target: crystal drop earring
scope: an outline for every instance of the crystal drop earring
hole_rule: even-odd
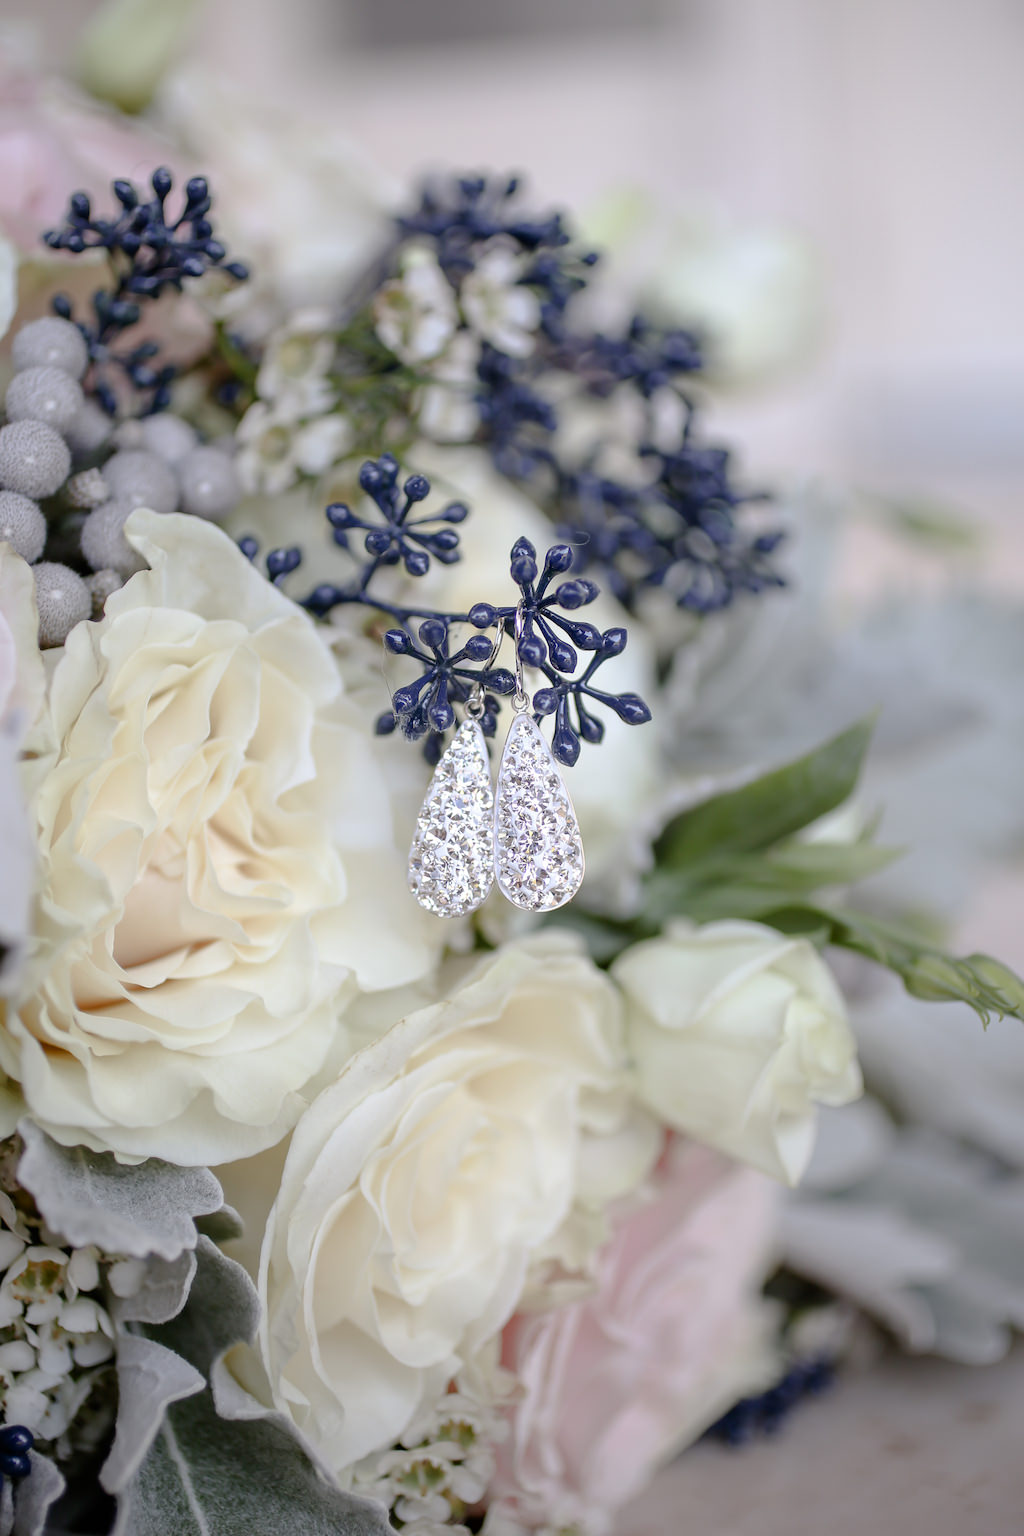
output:
[[[455,919],[475,911],[488,896],[494,877],[493,836],[494,803],[488,749],[480,722],[485,710],[482,683],[476,682],[466,705],[466,717],[437,764],[418,816],[409,855],[408,885],[422,907],[439,916]],[[500,627],[484,672],[492,668],[502,641],[503,631]]]
[[[514,905],[527,911],[546,912],[558,909],[574,897],[583,879],[585,862],[579,827],[571,799],[553,754],[534,719],[524,684],[524,671],[519,649],[525,626],[525,607],[520,601],[515,616],[515,663],[516,691],[512,699],[513,718],[501,756],[493,812],[493,857],[495,878],[503,895]]]

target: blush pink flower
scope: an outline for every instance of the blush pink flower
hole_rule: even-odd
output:
[[[75,93],[64,84],[31,75],[0,55],[0,231],[13,241],[23,255],[39,254],[41,232],[59,222],[71,192],[81,189],[91,193],[109,195],[109,182],[117,176],[143,180],[157,164],[170,163],[168,147],[152,130],[133,123]]]
[[[626,1211],[601,1257],[595,1291],[579,1301],[545,1312],[517,1315],[504,1331],[502,1361],[519,1379],[523,1394],[512,1411],[511,1437],[501,1451],[488,1532],[577,1529],[598,1536],[610,1527],[615,1511],[642,1489],[658,1465],[694,1439],[737,1398],[766,1384],[768,1312],[758,1293],[770,1259],[777,1190],[771,1180],[697,1144],[674,1139],[660,1164],[651,1199]]]

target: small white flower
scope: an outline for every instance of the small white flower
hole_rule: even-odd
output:
[[[318,476],[323,474],[341,459],[352,444],[352,429],[348,418],[337,414],[324,415],[301,426],[295,435],[294,452],[296,462],[303,473]]]
[[[296,453],[296,425],[293,417],[262,401],[256,401],[245,414],[236,430],[236,439],[239,446],[235,463],[244,488],[251,493],[280,494],[294,484],[300,474]]]
[[[283,397],[294,402],[308,396],[314,399],[321,397],[325,388],[331,394],[325,380],[335,353],[335,340],[328,330],[329,318],[324,311],[308,310],[296,314],[270,338],[257,376],[256,389],[261,399],[276,403]]]
[[[480,337],[511,356],[526,357],[532,353],[541,316],[540,303],[533,290],[520,284],[524,269],[522,261],[513,251],[502,245],[497,245],[486,251],[462,284],[460,294],[461,307],[467,322]]]
[[[98,1251],[91,1247],[74,1250],[67,1266],[68,1282],[74,1293],[92,1291],[98,1287],[100,1278],[98,1262]]]
[[[411,246],[403,255],[401,276],[384,284],[379,290],[374,301],[374,321],[379,338],[401,361],[411,366],[437,357],[445,348],[455,331],[458,321],[457,307],[452,289],[433,252],[423,247]]]
[[[8,1379],[13,1376],[33,1369],[36,1364],[36,1354],[30,1343],[24,1339],[17,1339],[0,1346],[0,1375]]]
[[[479,340],[470,330],[461,330],[453,336],[447,349],[430,369],[432,382],[423,389],[419,402],[418,425],[424,436],[439,443],[454,444],[470,441],[476,431],[479,416],[474,397],[477,386],[477,368],[480,352]]]

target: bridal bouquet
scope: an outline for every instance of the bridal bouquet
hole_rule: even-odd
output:
[[[774,1268],[777,1190],[802,1178],[821,1106],[846,1105],[862,1092],[855,1044],[830,956],[848,950],[894,972],[912,995],[1024,1018],[1024,987],[994,958],[957,958],[848,894],[893,855],[847,812],[871,733],[862,721],[772,771],[695,776],[680,767],[679,680],[705,627],[778,600],[786,579],[783,515],[701,430],[706,368],[716,341],[645,316],[564,216],[537,209],[514,178],[450,175],[415,190],[323,284],[274,269],[272,228],[236,256],[208,181],[157,164],[143,182],[136,157],[105,192],[57,188],[65,212],[41,233],[28,308],[11,316],[0,449],[0,815],[3,832],[0,1007],[0,1531],[240,1536],[380,1533],[601,1536],[667,1458],[739,1409],[761,1422],[819,1383],[830,1356],[805,1307],[763,1289]]]

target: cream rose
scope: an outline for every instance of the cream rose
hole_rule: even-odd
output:
[[[300,1093],[338,1042],[339,1017],[352,996],[414,978],[429,969],[438,939],[405,891],[404,864],[392,837],[391,808],[368,725],[344,694],[331,654],[310,618],[260,576],[221,530],[198,518],[139,511],[126,524],[129,538],[150,564],[107,601],[103,621],[78,625],[55,660],[37,740],[56,744],[25,763],[25,780],[41,869],[32,956],[0,1030],[0,1065],[21,1083],[32,1114],[56,1139],[133,1156],[158,1155],[179,1163],[218,1163],[255,1152],[281,1138],[304,1107]]]
[[[855,1099],[863,1089],[854,1043],[841,995],[827,967],[808,940],[786,938],[766,925],[730,920],[696,927],[682,921],[671,925],[662,937],[633,945],[615,963],[611,972],[626,996],[628,1040],[641,1099],[674,1128],[791,1184],[798,1182],[812,1153],[817,1104],[839,1105]]]
[[[591,1098],[603,1103],[622,1079],[621,1012],[615,989],[569,936],[550,933],[502,948],[465,971],[440,1002],[412,1012],[353,1058],[298,1122],[265,1238],[259,1276],[264,1318],[261,1345],[276,1401],[339,1472],[371,1452],[396,1443],[416,1413],[433,1402],[467,1361],[505,1325],[519,1301],[532,1259],[553,1239],[572,1212],[583,1164]]]

